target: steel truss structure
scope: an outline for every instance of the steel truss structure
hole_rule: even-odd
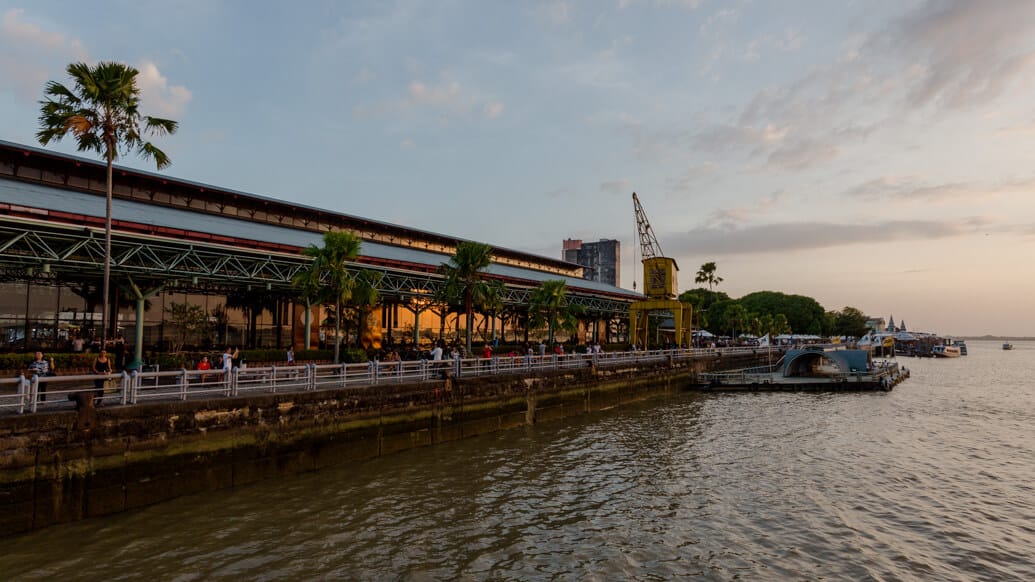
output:
[[[236,246],[113,231],[111,271],[114,277],[130,277],[138,285],[201,293],[221,293],[255,289],[292,295],[292,279],[311,262],[300,254],[281,253]],[[56,281],[99,278],[104,264],[104,231],[93,227],[79,227],[39,220],[0,215],[0,280],[38,279]],[[371,270],[381,273],[379,291],[387,301],[402,302],[433,297],[443,284],[443,279],[439,274],[356,263],[355,270]],[[573,289],[569,291],[569,301],[583,307],[588,313],[602,317],[625,317],[629,310],[629,302]],[[536,283],[505,282],[503,301],[505,305],[528,305]]]

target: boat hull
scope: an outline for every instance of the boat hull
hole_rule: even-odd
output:
[[[961,350],[956,346],[936,346],[932,352],[935,357],[944,358],[956,358],[961,357]]]

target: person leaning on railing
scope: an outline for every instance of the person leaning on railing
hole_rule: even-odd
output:
[[[32,374],[41,377],[53,376],[55,368],[53,358],[46,359],[41,351],[36,351],[34,360],[26,367]],[[39,389],[39,401],[46,401],[46,394],[47,382],[38,383]]]

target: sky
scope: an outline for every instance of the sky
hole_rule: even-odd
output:
[[[650,0],[296,2],[96,0],[88,11],[72,10],[67,2],[0,0],[0,139],[35,145],[39,104],[47,80],[69,83],[65,68],[71,62],[121,61],[138,68],[143,114],[178,120],[179,132],[153,141],[172,158],[171,176],[558,258],[564,238],[622,241],[622,287],[643,286],[631,194],[637,192],[664,254],[679,263],[679,290],[691,289],[701,264],[716,261],[721,290],[735,298],[760,289],[812,296],[830,311],[849,306],[922,330],[957,335],[1035,335],[1035,2],[1007,0],[845,0],[784,1]],[[153,163],[127,156],[121,165],[154,171]],[[68,139],[52,149],[75,153]]]

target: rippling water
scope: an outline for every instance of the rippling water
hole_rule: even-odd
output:
[[[502,579],[663,580],[694,575],[707,579],[1035,579],[1035,343],[1016,342],[1014,351],[1004,353],[997,342],[970,342],[970,356],[954,360],[900,360],[914,375],[889,394],[799,394],[685,395],[582,417],[406,452],[364,463],[182,499],[127,514],[50,528],[1,542],[0,579],[218,579]]]

